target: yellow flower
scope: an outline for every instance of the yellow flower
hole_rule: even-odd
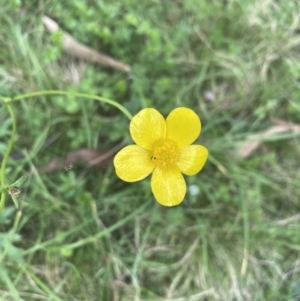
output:
[[[117,175],[123,180],[127,182],[135,182],[143,179],[152,173],[151,186],[154,196],[159,203],[165,206],[174,206],[181,203],[186,193],[186,184],[182,173],[189,176],[194,175],[202,169],[208,157],[208,151],[203,145],[190,145],[196,140],[200,133],[201,125],[199,117],[190,109],[183,107],[173,110],[165,120],[161,114],[156,110],[151,108],[144,109],[132,118],[130,125],[130,134],[136,145],[130,145],[125,147],[117,153],[114,159],[114,164]]]

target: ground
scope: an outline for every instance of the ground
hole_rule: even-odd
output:
[[[5,171],[5,184],[12,184],[24,175],[28,178],[20,187],[19,211],[15,207],[12,199],[7,193],[5,207],[0,216],[0,300],[82,300],[225,301],[300,300],[300,214],[300,145],[299,141],[300,81],[300,3],[296,0],[201,0],[171,0],[161,1],[131,0],[117,1],[67,0],[13,0],[0,6],[0,153],[3,158],[12,134],[12,120],[4,101],[28,93],[46,90],[65,90],[70,94],[21,97],[10,104],[16,119],[17,128],[13,147]],[[205,145],[209,151],[209,158],[203,170],[195,176],[186,177],[188,192],[182,204],[171,208],[160,206],[151,193],[150,178],[134,183],[125,183],[117,177],[111,159],[118,148],[131,143],[128,117],[117,108],[90,98],[73,96],[75,92],[109,98],[122,105],[133,115],[144,107],[153,107],[165,116],[176,107],[184,106],[193,109],[201,119],[202,131],[197,143]],[[97,52],[103,53],[131,68],[130,72],[87,60],[73,53],[64,46],[64,33]],[[108,160],[94,166],[87,164],[87,156],[108,154]],[[61,30],[51,33],[42,22],[44,15],[56,22]],[[63,160],[73,154],[74,158],[64,165]]]

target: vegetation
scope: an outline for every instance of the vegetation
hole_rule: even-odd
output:
[[[123,300],[180,301],[247,300],[251,301],[274,300],[300,301],[300,172],[300,145],[299,141],[300,83],[300,5],[298,0],[201,0],[167,0],[163,1],[145,0],[102,1],[82,0],[10,0],[0,5],[0,153],[3,158],[12,134],[12,119],[3,100],[27,93],[46,90],[66,90],[70,95],[48,95],[24,98],[10,104],[16,118],[17,132],[12,151],[5,170],[6,184],[12,184],[23,176],[28,177],[21,187],[18,211],[11,197],[7,196],[4,210],[0,214],[0,300]],[[86,97],[74,97],[74,92],[114,99],[134,116],[141,108],[152,107],[166,115],[176,107],[184,106],[192,109],[201,117],[202,131],[198,143],[206,146],[210,152],[208,161],[200,174],[187,178],[188,192],[181,206],[169,208],[158,205],[151,192],[149,178],[136,183],[124,183],[116,176],[112,163],[98,167],[75,161],[72,168],[57,168],[52,173],[44,168],[56,158],[64,159],[71,151],[87,149],[106,153],[129,142],[129,119],[117,108]],[[63,50],[63,31],[49,33],[40,19],[45,15],[58,22],[61,29],[83,44],[95,50],[109,55],[131,67],[129,74],[71,56]],[[254,136],[262,144],[251,152],[249,142]]]

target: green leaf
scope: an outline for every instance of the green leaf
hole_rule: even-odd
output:
[[[28,176],[22,176],[22,177],[17,180],[17,181],[10,185],[10,186],[15,187],[21,187],[22,184],[26,181],[27,177]]]
[[[10,223],[12,218],[12,215],[15,211],[14,207],[12,206],[8,207],[5,207],[1,213],[0,216],[0,225],[6,225]]]
[[[19,203],[16,197],[12,196],[11,196],[15,205],[15,206],[18,210],[19,206]]]

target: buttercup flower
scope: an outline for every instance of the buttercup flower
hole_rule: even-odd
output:
[[[127,146],[118,152],[114,159],[114,164],[117,175],[123,180],[127,182],[135,182],[143,179],[152,173],[151,186],[154,196],[159,203],[165,206],[174,206],[181,203],[186,193],[186,184],[182,173],[189,176],[197,174],[203,168],[208,156],[208,151],[203,145],[190,145],[196,140],[200,133],[201,129],[201,125],[199,117],[190,109],[182,107],[173,110],[165,120],[161,114],[156,110],[151,108],[144,109],[132,118],[130,125],[130,133],[132,138],[136,144]]]

